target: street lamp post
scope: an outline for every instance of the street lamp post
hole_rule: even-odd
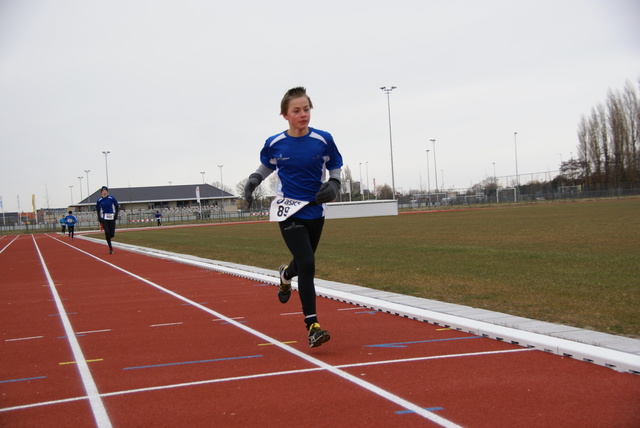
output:
[[[109,187],[108,168],[108,166],[107,157],[110,152],[111,151],[103,151],[102,153],[104,154],[105,158],[105,162],[106,180],[106,186]]]
[[[90,203],[90,195],[91,197],[89,182],[89,174],[90,170],[84,170],[85,174],[86,174],[87,184],[88,203],[89,205]],[[90,207],[88,204],[88,211],[90,211]]]
[[[70,189],[71,201],[70,205],[73,205],[73,192],[72,190],[74,186],[72,185],[69,186]]]
[[[391,120],[390,105],[390,93],[397,87],[393,86],[389,88],[384,86],[379,89],[385,92],[387,96],[388,106],[388,112],[389,134],[390,146],[391,162],[392,186],[393,200],[396,200],[395,185],[394,164],[393,157],[392,134]]]
[[[516,135],[517,137],[517,132],[514,132],[514,136],[515,156],[516,176],[516,189],[514,198],[516,203],[518,201],[518,197],[519,187],[520,183],[519,182],[518,163],[517,146],[517,140]]]
[[[202,181],[204,185],[205,183],[205,177],[204,179],[205,172],[200,172],[202,175]]]

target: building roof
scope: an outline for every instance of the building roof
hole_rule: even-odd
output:
[[[129,203],[163,202],[176,201],[196,200],[196,188],[199,188],[200,195],[200,199],[213,200],[211,199],[236,198],[234,195],[208,184],[192,184],[190,185],[179,185],[140,187],[110,188],[109,192],[120,204]],[[97,199],[101,197],[101,191],[98,190],[75,205],[80,205],[95,204]]]

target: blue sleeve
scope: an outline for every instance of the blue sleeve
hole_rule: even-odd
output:
[[[260,153],[260,162],[271,170],[273,171],[276,169],[276,165],[271,162],[273,156],[271,153],[271,144],[274,139],[282,135],[282,133],[269,137],[266,141]]]
[[[342,156],[339,151],[334,141],[332,135],[331,137],[329,133],[330,138],[327,145],[326,154],[329,158],[329,160],[326,165],[326,168],[329,170],[340,168],[343,166],[343,161]]]

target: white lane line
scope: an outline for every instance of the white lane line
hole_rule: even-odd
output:
[[[74,247],[60,240],[60,242],[74,249],[114,268],[153,287],[189,304],[221,319],[248,333],[258,337],[266,342],[272,343],[279,348],[313,364],[388,400],[407,410],[410,410],[423,417],[443,427],[450,428],[456,428],[460,426],[388,391],[373,384],[341,370],[335,367],[276,340],[262,333],[191,300],[177,293],[167,289],[155,283],[104,260],[76,247]]]
[[[150,327],[159,327],[166,326],[179,325],[184,324],[181,322],[172,322],[174,323],[170,323],[158,324],[150,325]]]
[[[87,363],[61,300],[34,236],[32,234],[33,242],[37,251],[43,269],[53,296],[70,345],[86,392],[89,400],[96,423],[99,428],[111,428],[112,425],[105,408]]]
[[[18,338],[10,339],[5,339],[5,342],[19,341],[26,340],[39,339],[45,337],[43,336],[35,336],[31,337]]]
[[[85,334],[96,333],[105,332],[109,332],[112,330],[110,329],[105,329],[101,330],[97,330],[89,331],[79,332],[75,333],[78,335]]]
[[[4,252],[14,241],[18,239],[19,235],[17,236],[13,239],[5,246],[1,249],[0,248],[0,253]]]
[[[103,397],[110,397],[124,395],[179,388],[243,380],[259,379],[268,377],[307,373],[311,372],[324,371],[323,368],[316,367],[316,368],[301,369],[284,371],[263,373],[250,375],[225,378],[212,379],[159,386],[142,388],[104,393],[100,395]],[[344,369],[366,366],[373,366],[381,364],[393,364],[438,359],[457,358],[461,357],[525,352],[530,351],[536,351],[532,348],[528,349],[524,348],[520,349],[479,352],[466,353],[410,358],[346,364],[335,366]],[[0,412],[5,412],[59,404],[82,400],[88,397],[74,397],[66,399],[49,401],[5,408],[0,408]]]

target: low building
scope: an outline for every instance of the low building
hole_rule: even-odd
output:
[[[188,209],[199,208],[217,209],[224,212],[237,211],[236,204],[237,197],[209,184],[193,184],[189,185],[178,185],[143,187],[110,188],[109,192],[118,202],[121,210],[130,211],[140,211],[184,208]],[[96,202],[101,196],[102,191],[98,190],[78,203],[68,208],[78,213],[83,212],[95,211]]]

